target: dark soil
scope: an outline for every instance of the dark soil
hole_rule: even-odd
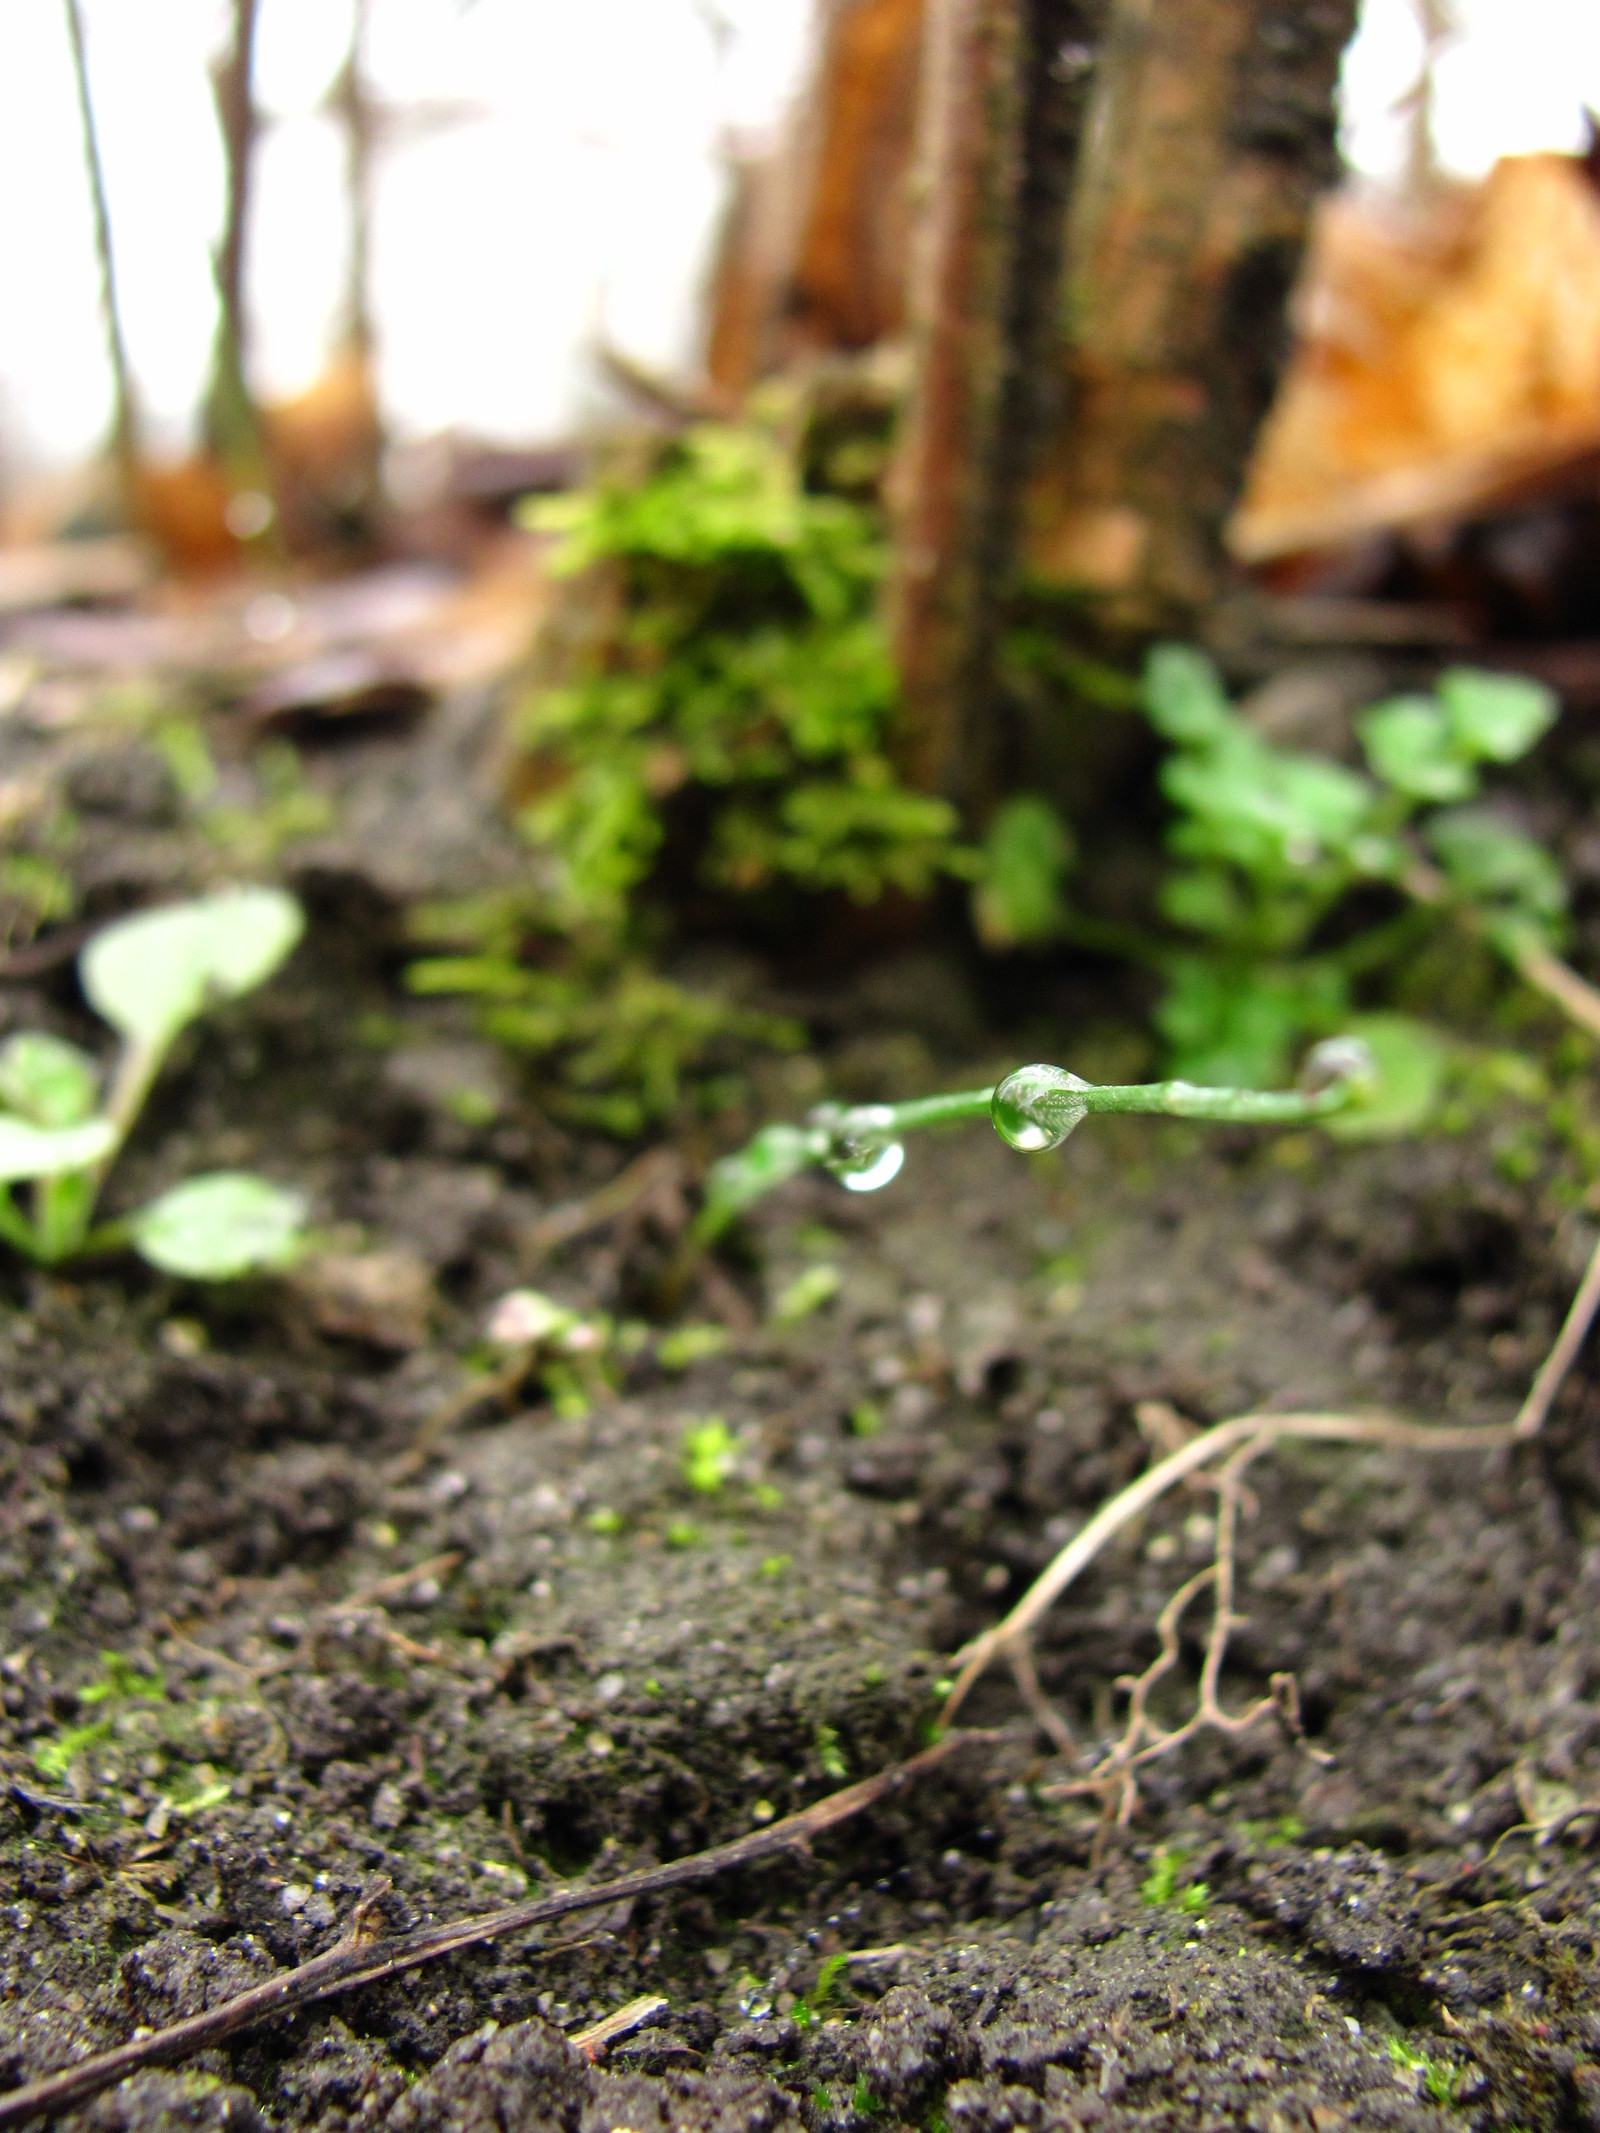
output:
[[[902,1179],[872,1199],[806,1180],[766,1204],[683,1310],[728,1329],[724,1350],[668,1369],[647,1310],[684,1215],[669,1182],[631,1214],[542,1254],[538,1217],[605,1182],[625,1158],[533,1115],[452,1011],[403,996],[389,879],[336,838],[295,862],[312,936],[280,981],[206,1026],[168,1077],[117,1182],[127,1198],[200,1165],[254,1163],[310,1188],[340,1253],[319,1278],[203,1294],[116,1263],[59,1280],[6,1269],[0,1311],[1,2082],[10,2085],[206,2006],[326,1947],[379,1875],[394,1928],[490,1908],[555,1877],[604,1876],[730,1838],[918,1748],[938,1716],[950,1653],[1001,1611],[1091,1510],[1150,1457],[1134,1408],[1158,1397],[1198,1423],[1256,1404],[1385,1406],[1452,1422],[1505,1420],[1546,1346],[1591,1239],[1498,1124],[1381,1150],[1111,1120],[1026,1163],[979,1130],[914,1145]],[[1111,1551],[1053,1613],[1038,1665],[1083,1754],[1058,1754],[997,1676],[967,1712],[995,1736],[802,1859],[447,1959],[108,2094],[72,2121],[90,2127],[691,2129],[1314,2128],[1599,2126],[1600,1383],[1577,1378],[1542,1443],[1508,1457],[1291,1449],[1254,1469],[1226,1693],[1236,1705],[1292,1669],[1307,1732],[1202,1737],[1144,1771],[1138,1815],[1118,1833],[1071,1786],[1117,1731],[1116,1678],[1149,1663],[1161,1604],[1210,1551],[1213,1498],[1182,1493]],[[619,1322],[614,1389],[483,1402],[419,1459],[416,1433],[455,1391],[493,1300],[525,1281]],[[841,1082],[903,1071],[982,1077],[994,1059],[948,1057],[960,972],[912,959],[835,1001]],[[173,832],[152,874],[114,818],[96,849],[100,898],[185,878]],[[84,1030],[65,968],[0,990],[3,1023]],[[593,2068],[561,2038],[645,1992],[669,2005]],[[725,1420],[738,1460],[716,1490],[688,1488],[682,1436],[709,1415]],[[416,755],[375,742],[392,784],[366,810],[392,866]],[[790,1324],[780,1301],[813,1266],[838,1269],[838,1293]],[[792,1113],[810,1099],[809,1062],[776,1070],[761,1104]]]

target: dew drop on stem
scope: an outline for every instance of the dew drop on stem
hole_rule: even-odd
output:
[[[1087,1113],[1087,1105],[1080,1093],[1091,1085],[1060,1067],[1040,1063],[1017,1070],[996,1088],[991,1105],[991,1119],[997,1133],[1010,1147],[1025,1153],[1043,1152],[1059,1147]]]
[[[848,1191],[859,1193],[875,1191],[887,1185],[899,1174],[905,1159],[904,1145],[896,1140],[868,1147],[832,1160],[828,1166]]]

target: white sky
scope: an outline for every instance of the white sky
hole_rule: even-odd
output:
[[[772,125],[801,70],[812,0],[372,0],[368,74],[386,101],[418,109],[380,157],[374,216],[373,294],[385,411],[403,436],[456,425],[505,441],[558,434],[594,402],[591,346],[598,331],[645,362],[671,370],[693,358],[701,281],[723,196],[722,141]],[[223,37],[223,0],[83,0],[128,341],[143,406],[161,442],[186,440],[207,362],[214,310],[207,258],[220,216],[221,163],[205,68]],[[61,0],[0,0],[0,463],[69,461],[91,451],[106,428],[110,397]],[[351,0],[261,0],[257,92],[272,121],[259,156],[248,268],[256,383],[271,397],[299,390],[317,373],[338,314],[349,237],[337,127],[318,107],[347,49]],[[1477,174],[1503,153],[1580,145],[1584,101],[1600,106],[1600,0],[1455,0],[1462,33],[1437,66],[1436,139],[1447,168]],[[1394,107],[1415,80],[1421,46],[1413,0],[1365,0],[1362,30],[1347,59],[1345,144],[1353,166],[1380,179],[1396,169],[1405,128]]]

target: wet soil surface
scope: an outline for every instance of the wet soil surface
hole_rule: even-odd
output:
[[[252,1163],[312,1190],[330,1246],[319,1267],[281,1285],[200,1293],[116,1263],[63,1280],[5,1270],[0,1323],[0,2084],[203,2009],[326,1948],[381,1876],[391,1929],[469,1914],[576,1875],[599,1880],[757,1828],[923,1745],[938,1719],[950,1657],[1151,1454],[1147,1401],[1198,1424],[1254,1406],[1376,1408],[1462,1422],[1506,1420],[1548,1342],[1592,1236],[1484,1130],[1384,1149],[1113,1120],[1027,1162],[976,1129],[919,1143],[889,1190],[854,1199],[819,1177],[776,1196],[666,1322],[650,1313],[707,1137],[617,1215],[553,1244],[551,1216],[614,1178],[625,1158],[528,1112],[507,1069],[443,1009],[398,990],[394,907],[327,857],[299,877],[314,907],[311,938],[279,982],[206,1025],[171,1071],[116,1182],[127,1201],[198,1166]],[[1507,1456],[1288,1447],[1252,1470],[1225,1695],[1235,1708],[1291,1670],[1305,1729],[1202,1735],[1142,1770],[1137,1813],[1117,1831],[1077,1786],[1121,1726],[1119,1679],[1150,1664],[1165,1600],[1210,1557],[1216,1497],[1195,1486],[1129,1530],[1053,1611],[1036,1657],[1075,1744],[1063,1749],[996,1676],[964,1714],[988,1731],[931,1778],[796,1859],[435,1962],[103,2096],[70,2122],[95,2127],[692,2129],[1000,2133],[1021,2129],[1599,2126],[1600,1383],[1577,1377],[1543,1441]],[[460,1400],[493,1301],[521,1282],[613,1325],[605,1359]],[[64,972],[0,990],[3,1022],[86,1034]],[[875,991],[948,1033],[952,974],[913,960]],[[592,2064],[566,2040],[641,1993],[666,2005]],[[1203,1604],[1159,1707],[1176,1721],[1192,1701]],[[802,1062],[762,1092],[773,1111],[809,1101]],[[941,1057],[928,1071],[984,1079],[994,1059]]]

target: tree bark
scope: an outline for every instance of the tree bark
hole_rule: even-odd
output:
[[[1287,301],[1316,195],[1336,178],[1333,94],[1340,54],[1353,29],[1354,0],[1112,0],[1067,222],[1057,364],[1062,409],[1027,489],[1022,553],[1034,579],[1081,597],[1098,627],[1117,633],[1191,627],[1225,581],[1221,531],[1283,358]]]
[[[706,368],[710,382],[734,400],[765,375],[806,354],[864,349],[902,330],[910,214],[906,180],[915,130],[923,0],[826,0],[815,76],[774,153],[740,167],[713,278]]]
[[[1039,422],[1048,297],[1058,272],[1060,217],[1081,124],[1101,0],[929,0],[925,25],[917,186],[918,241],[911,264],[912,384],[890,489],[896,553],[889,600],[891,631],[908,712],[907,772],[981,817],[999,786],[995,723],[985,716],[985,689],[1024,459]]]

